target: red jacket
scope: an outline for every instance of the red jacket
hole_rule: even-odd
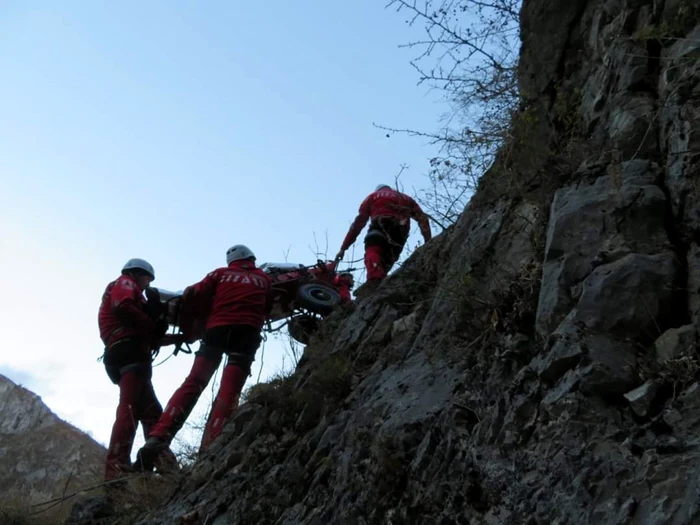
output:
[[[247,325],[262,329],[272,306],[272,282],[270,277],[252,263],[247,261],[234,261],[227,267],[217,269],[210,273],[201,281],[185,290],[183,299],[189,303],[188,307],[202,314],[208,314],[206,330],[219,326],[230,325]]]
[[[428,218],[414,199],[407,195],[390,188],[383,188],[372,193],[364,200],[360,206],[358,214],[351,226],[341,246],[341,250],[347,250],[354,242],[370,218],[375,219],[381,217],[391,218],[400,223],[407,225],[411,218],[417,221],[425,241],[430,241],[431,233]]]
[[[109,346],[126,337],[135,336],[141,337],[146,340],[150,340],[156,332],[156,322],[145,311],[144,306],[146,302],[143,295],[143,291],[132,277],[123,275],[107,286],[103,294],[98,316],[98,322],[101,338],[105,345]]]

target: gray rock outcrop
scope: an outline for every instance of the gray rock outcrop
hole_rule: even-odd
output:
[[[87,488],[101,482],[104,465],[105,448],[81,431],[57,417],[36,394],[0,375],[0,509],[20,508],[29,511],[31,505],[44,502],[76,490]],[[63,506],[68,511],[72,502],[68,502]]]

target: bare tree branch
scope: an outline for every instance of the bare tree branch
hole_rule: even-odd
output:
[[[450,105],[450,111],[441,118],[441,127],[436,133],[379,125],[374,126],[387,132],[387,137],[396,132],[427,140],[429,144],[439,147],[437,155],[430,159],[429,187],[421,191],[418,200],[440,227],[454,223],[474,191],[479,179],[493,161],[496,152],[507,138],[510,122],[519,102],[516,72],[519,48],[519,15],[521,0],[391,0],[387,6],[408,14],[408,24],[424,24],[425,37],[400,46],[421,51],[411,64],[419,76],[418,82],[442,93]]]

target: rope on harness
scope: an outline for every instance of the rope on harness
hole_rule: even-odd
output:
[[[192,350],[188,342],[184,341],[178,341],[175,345],[173,352],[166,358],[160,362],[152,366],[156,367],[161,365],[174,356],[181,352],[187,354],[191,354]],[[170,335],[175,335],[175,328],[173,325],[173,333]],[[186,350],[182,348],[183,343],[187,349]]]
[[[218,376],[220,367],[217,367],[213,375],[211,382],[211,389],[210,393],[211,401],[208,408],[207,412],[210,416],[216,399],[216,393],[220,385],[217,384]]]
[[[259,383],[262,372],[264,361],[265,344],[267,340],[267,337],[264,337],[262,341],[261,358],[260,363],[260,367],[257,379],[257,383]],[[248,375],[252,376],[252,373]]]
[[[191,354],[192,350],[189,343],[185,342],[178,342],[175,347],[172,353],[166,358],[162,361],[158,363],[153,365],[154,368],[161,365],[171,358],[171,357],[175,356],[180,352],[187,354]],[[187,350],[183,349],[182,346],[183,343],[187,348]]]
[[[182,341],[177,343],[174,350],[173,355],[177,355],[177,353],[181,352],[187,354],[191,354],[192,350],[188,342],[187,342]],[[187,349],[187,350],[183,349],[182,346],[183,342]]]
[[[277,328],[272,328],[272,326],[270,322],[267,323],[267,327],[262,331],[261,336],[263,337],[263,341],[267,341],[267,333],[274,333],[279,331],[283,328],[287,326],[289,324],[290,320],[288,320],[276,327]]]
[[[176,354],[174,352],[160,362],[152,365],[152,368],[154,368],[161,365],[167,361]]]

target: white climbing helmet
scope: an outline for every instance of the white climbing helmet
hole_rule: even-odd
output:
[[[388,188],[391,189],[391,187],[389,185],[385,184],[379,184],[375,189],[375,191],[378,191],[384,188]]]
[[[141,270],[149,274],[152,279],[155,279],[155,273],[152,265],[146,261],[142,259],[138,258],[129,259],[122,269],[122,273],[132,270]]]
[[[255,255],[247,246],[243,245],[234,245],[226,251],[226,257],[227,265],[234,261],[252,258],[255,259]]]

